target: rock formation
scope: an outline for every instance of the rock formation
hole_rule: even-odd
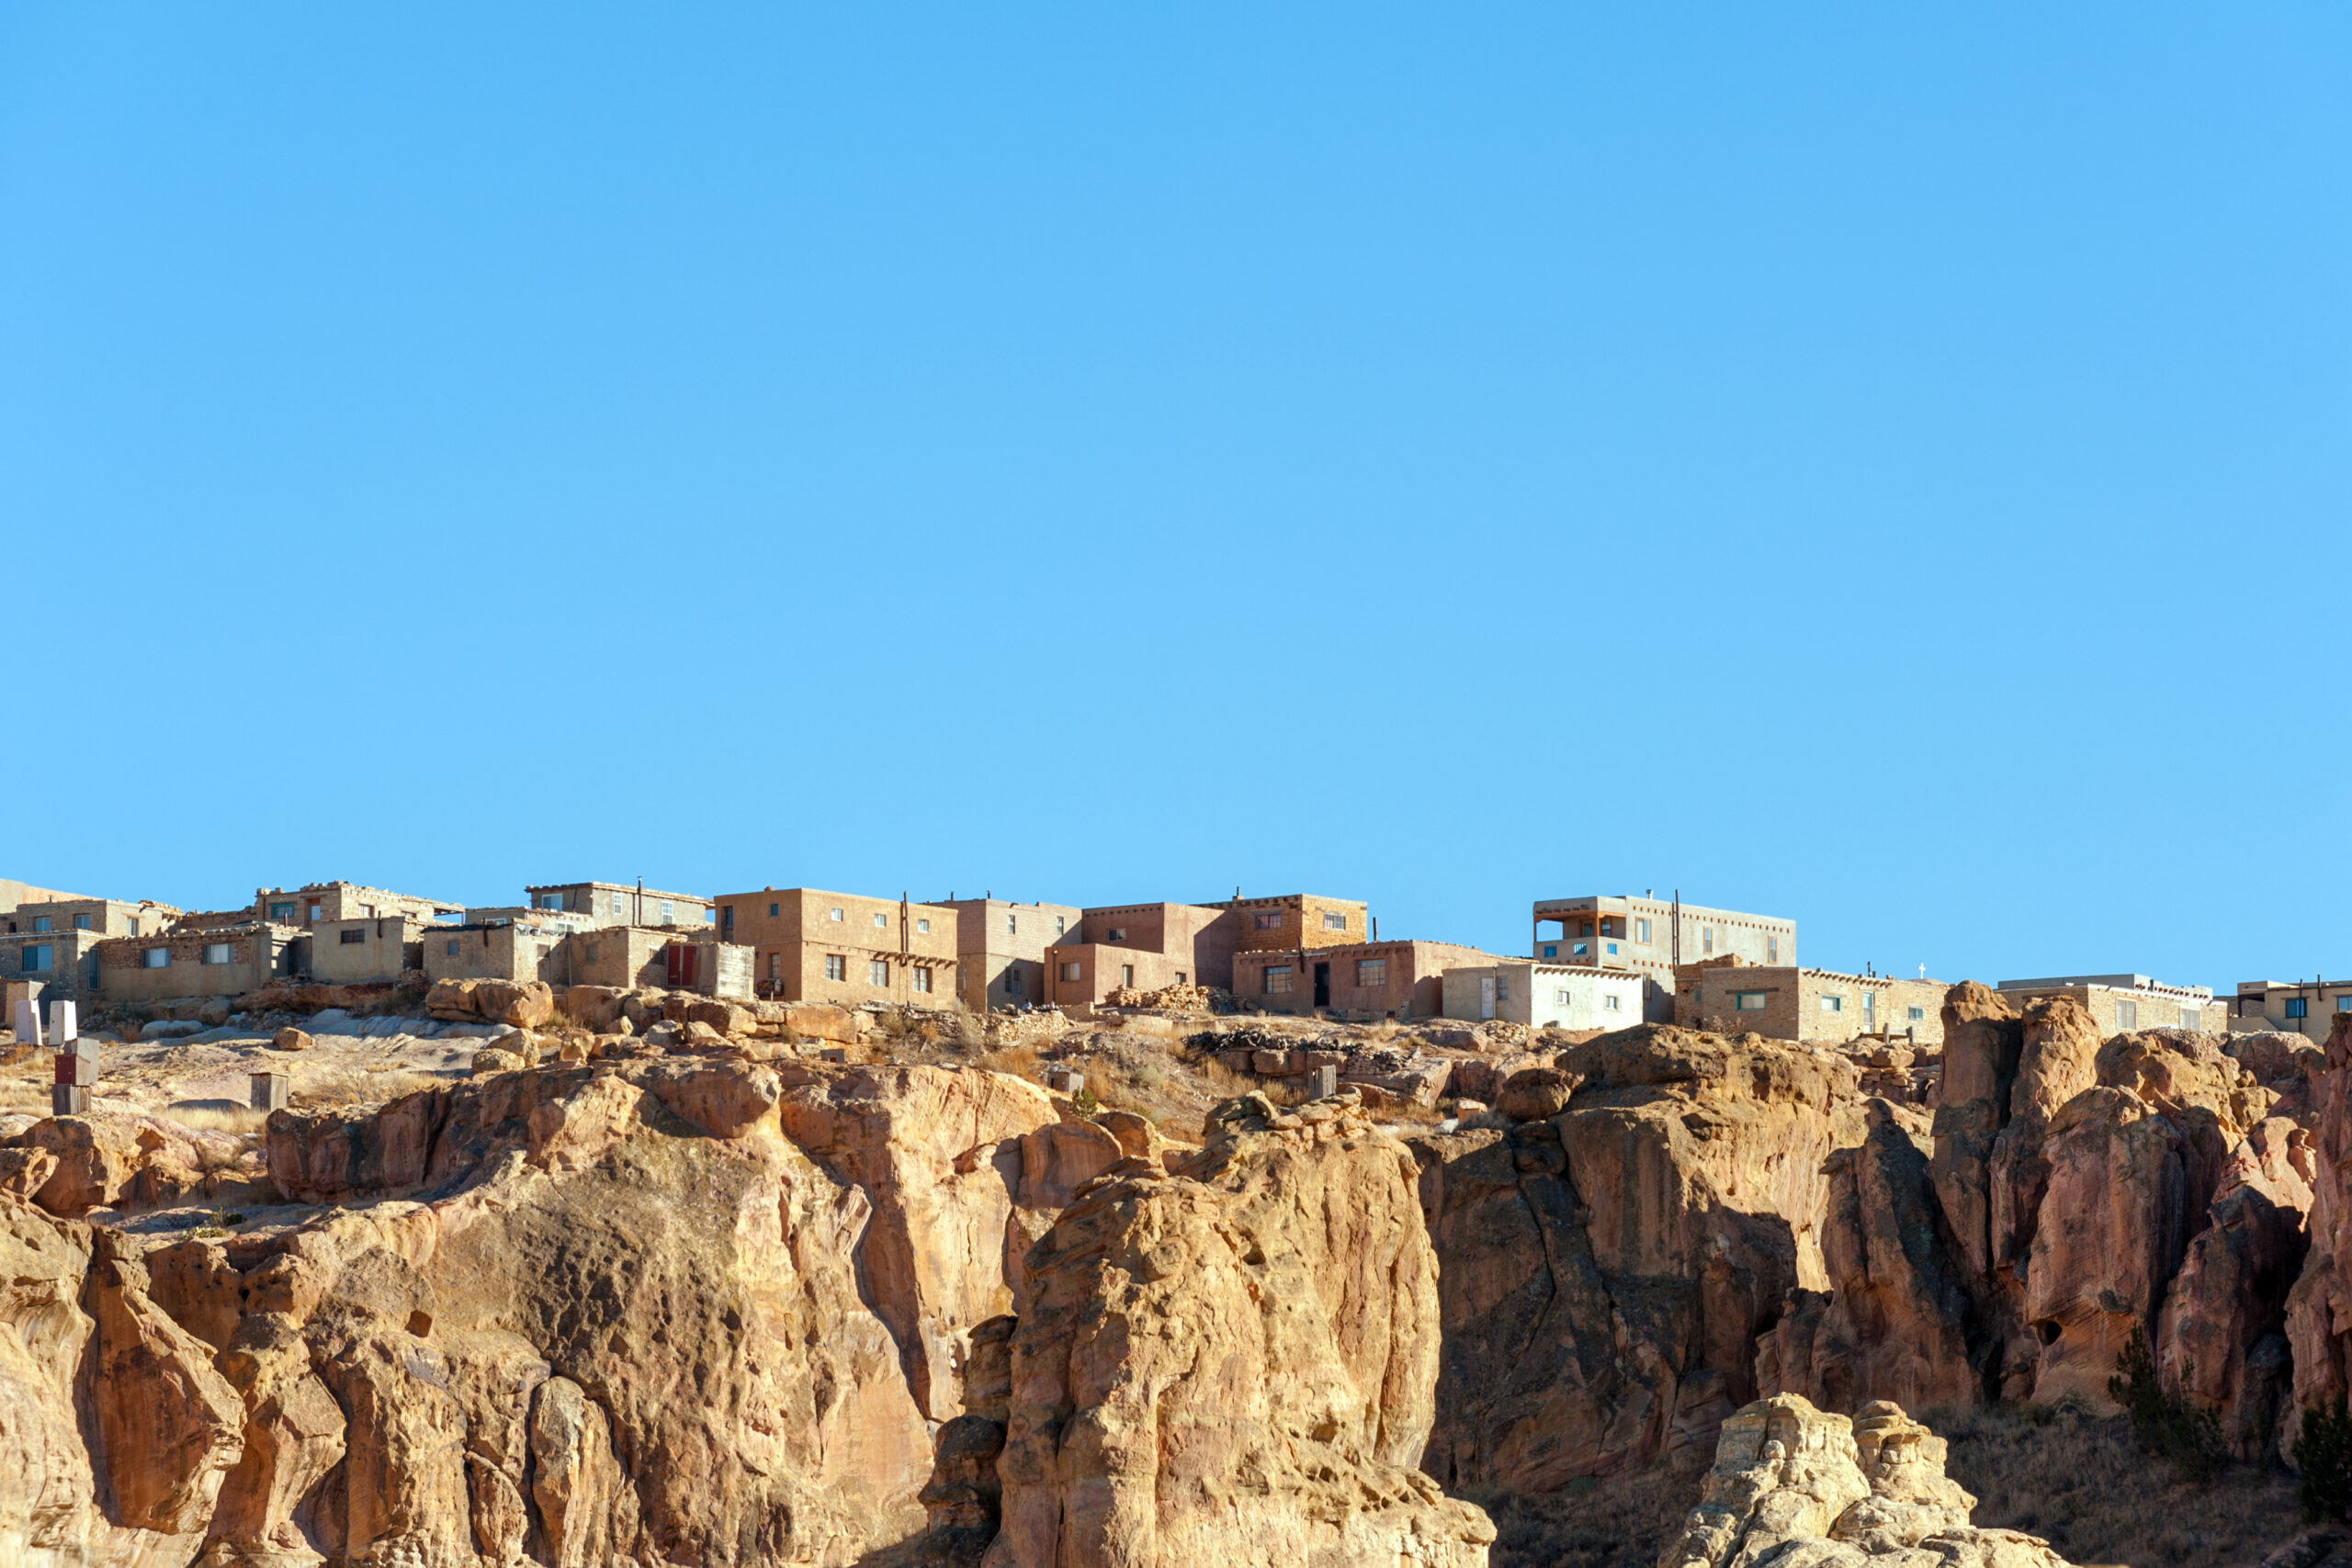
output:
[[[1437,1350],[1432,1263],[1403,1145],[1340,1111],[1239,1114],[1195,1177],[1166,1176],[1148,1127],[1084,1122],[1034,1085],[984,1071],[664,1057],[510,1072],[408,1096],[374,1111],[274,1114],[268,1154],[286,1197],[322,1207],[231,1235],[94,1228],[0,1190],[0,1560],[34,1564],[500,1566],[848,1563],[895,1549],[988,1543],[1001,1490],[1012,1501],[997,1560],[1023,1563],[1035,1539],[1086,1538],[1089,1502],[1110,1488],[1121,1520],[1154,1515],[1123,1561],[1170,1562],[1221,1530],[1249,1536],[1262,1560],[1482,1564],[1491,1528],[1412,1468],[1430,1425]],[[1039,1411],[1057,1376],[1095,1425],[1047,1423]],[[61,1205],[124,1185],[62,1136],[85,1172]],[[1170,1426],[1119,1427],[1137,1408],[1165,1412]],[[1213,1485],[1238,1502],[1219,1513],[1201,1504]]]
[[[1813,1047],[1648,1025],[1560,1050],[1549,1069],[1516,1074],[1505,1087],[1505,1107],[1555,1114],[1415,1137],[1424,1211],[1440,1256],[1445,1350],[1427,1469],[1447,1483],[1546,1491],[1581,1475],[1613,1475],[1678,1448],[1712,1442],[1716,1423],[1755,1393],[1755,1341],[1776,1325],[1791,1291],[1828,1284],[1818,1235],[1831,1190],[1822,1168],[1836,1146],[1859,1135],[1850,1062]]]
[[[1800,1396],[1779,1395],[1751,1404],[1725,1421],[1702,1501],[1690,1515],[1682,1536],[1659,1557],[1661,1568],[2064,1568],[2064,1561],[2041,1539],[2011,1530],[1974,1529],[1969,1519],[1975,1500],[1944,1474],[1945,1443],[1890,1402],[1872,1403],[1856,1418],[1819,1411]]]
[[[1001,1461],[1002,1529],[985,1560],[989,1568],[1059,1568],[1080,1563],[1287,1565],[1298,1562],[1483,1565],[1493,1527],[1414,1467],[1432,1422],[1438,1310],[1435,1259],[1419,1218],[1411,1154],[1337,1100],[1283,1115],[1256,1095],[1223,1107],[1202,1152],[1173,1176],[1146,1159],[1126,1158],[1080,1190],[1029,1257],[1033,1298],[1012,1338],[1008,1427]]]

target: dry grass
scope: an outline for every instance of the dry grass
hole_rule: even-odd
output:
[[[1920,1417],[1950,1440],[1948,1473],[1979,1498],[1973,1521],[1980,1527],[2014,1529],[2042,1536],[2066,1559],[2079,1564],[2130,1564],[2133,1568],[2228,1568],[2255,1563],[2302,1529],[2291,1479],[2279,1471],[2232,1465],[2205,1485],[2182,1480],[2166,1462],[2135,1452],[2123,1418],[2097,1418],[2068,1409],[2006,1407],[1985,1411],[1924,1413]],[[1704,1472],[1679,1474],[1662,1466],[1607,1483],[1578,1483],[1550,1495],[1467,1493],[1488,1510],[1498,1528],[1492,1568],[1650,1568],[1700,1495]]]
[[[1498,1532],[1490,1558],[1492,1568],[1652,1568],[1670,1538],[1679,1534],[1687,1513],[1699,1500],[1703,1471],[1682,1474],[1664,1465],[1604,1483],[1581,1480],[1550,1495],[1467,1493],[1489,1512]]]
[[[347,1105],[376,1105],[446,1082],[432,1075],[397,1067],[375,1066],[357,1068],[338,1065],[302,1065],[296,1069],[290,1095],[296,1107],[322,1108]]]
[[[171,1109],[157,1114],[159,1118],[195,1130],[224,1132],[242,1136],[260,1133],[266,1122],[268,1112],[249,1107],[220,1106],[195,1106]]]
[[[2123,1417],[2096,1418],[2063,1405],[1952,1413],[1939,1410],[1919,1416],[1950,1440],[1948,1473],[1980,1498],[1973,1518],[1980,1526],[2012,1528],[2044,1537],[2066,1558],[2077,1563],[2127,1563],[2138,1568],[2222,1568],[2257,1562],[2301,1529],[2293,1481],[2280,1470],[2233,1464],[2202,1485],[2185,1480],[2166,1461],[2136,1452]]]
[[[979,1056],[975,1065],[984,1069],[1006,1074],[1035,1081],[1038,1078],[1042,1070],[1042,1057],[1033,1045],[1023,1043],[998,1048]]]

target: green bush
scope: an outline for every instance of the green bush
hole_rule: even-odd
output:
[[[2298,1495],[2307,1521],[2352,1517],[2352,1416],[2347,1416],[2346,1396],[2338,1394],[2331,1410],[2324,1406],[2305,1409],[2301,1432],[2290,1451],[2299,1476]]]
[[[2135,1326],[2126,1346],[2117,1358],[2117,1375],[2109,1379],[2109,1392],[2128,1414],[2135,1443],[2142,1451],[2169,1458],[2188,1479],[2209,1482],[2226,1459],[2216,1416],[2163,1391],[2143,1328]]]

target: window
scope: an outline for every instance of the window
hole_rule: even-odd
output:
[[[2352,993],[2338,995],[2335,999],[2335,1010],[2341,1012],[2352,1012]]]
[[[1186,984],[1188,980],[1188,976],[1185,971],[1174,971],[1174,984],[1181,986]]]
[[[1583,920],[1578,922],[1577,934],[1585,937],[1591,937],[1594,933],[1593,923],[1589,920]]]
[[[2201,1028],[2201,1010],[2192,1006],[2181,1006],[2178,1010],[2179,1027],[2188,1030],[2197,1030]]]
[[[73,917],[73,928],[81,931],[87,931],[93,929],[92,916],[86,914],[77,914]]]
[[[1060,964],[1059,975],[1060,979],[1067,982],[1076,982],[1081,979],[1081,964],[1077,962],[1067,962]]]
[[[1571,998],[1570,992],[1565,988],[1556,990],[1555,1000],[1557,1005],[1566,1006],[1569,1004]]]
[[[274,919],[292,920],[296,913],[296,906],[292,902],[272,903],[269,907],[269,917]]]
[[[2137,1010],[2136,1000],[2123,1000],[2117,1003],[2117,1020],[2119,1029],[2136,1029]]]
[[[340,931],[338,934],[340,944],[348,945],[364,943],[367,932],[361,929],[352,928]]]
[[[825,959],[825,978],[830,981],[846,981],[846,958],[842,955],[827,955]]]
[[[593,964],[598,961],[600,943],[592,942],[583,944],[583,962]]]
[[[887,926],[887,916],[877,911],[872,918],[872,924],[877,928],[883,928]]]
[[[2298,997],[2286,999],[2284,1017],[2290,1019],[2301,1019],[2308,1016],[2308,998]]]
[[[169,967],[171,955],[167,948],[158,947],[145,950],[141,953],[141,967],[154,969]]]
[[[1543,949],[1543,956],[1549,958],[1556,958],[1558,950],[1556,944],[1545,944]]]
[[[912,970],[910,976],[911,990],[918,993],[930,993],[933,989],[933,972],[926,968],[917,967]]]
[[[456,955],[459,950],[459,942],[456,939],[449,939],[446,944],[446,953],[449,955]]]
[[[1768,935],[1767,942],[1767,957],[1769,963],[1777,963],[1778,957],[1778,942],[1777,935]]]
[[[829,909],[829,919],[832,922],[842,922],[846,917],[842,908],[835,907]]]
[[[541,909],[559,910],[562,906],[561,896],[557,893],[542,893],[535,896],[533,900],[534,906]]]
[[[673,901],[664,899],[661,904],[661,914],[662,923],[666,926],[674,923],[674,907]]]
[[[317,921],[322,918],[322,906],[314,901],[308,904],[305,915],[306,921]]]
[[[1065,933],[1066,917],[1055,917],[1055,931],[1057,936]]]
[[[1917,1006],[1907,1008],[1907,1020],[1914,1022],[1924,1021],[1924,1008]]]
[[[51,946],[28,944],[20,949],[20,963],[22,973],[48,972],[51,968],[52,950]]]
[[[770,953],[768,959],[768,978],[773,982],[781,979],[781,953]]]
[[[1643,918],[1635,921],[1637,942],[1643,944],[1649,944],[1652,941],[1652,926],[1650,919]]]
[[[889,965],[886,960],[874,960],[869,962],[869,984],[878,987],[888,987],[889,983]]]
[[[1618,952],[1618,942],[1611,942],[1605,944],[1606,953],[1610,955],[1615,955]]]
[[[1702,953],[1713,953],[1714,950],[1714,929],[1711,927],[1702,927]]]
[[[1734,994],[1734,1011],[1761,1011],[1767,1008],[1768,993],[1761,991],[1741,991]]]
[[[1323,919],[1324,929],[1330,931],[1346,931],[1348,927],[1348,918],[1344,913],[1333,912],[1325,912]]]
[[[770,918],[776,918],[780,916],[780,904],[772,901],[768,906],[767,913]]]
[[[1865,992],[1862,997],[1863,1011],[1866,1021],[1874,1021],[1876,1009],[1875,1007],[1876,992]]]
[[[1288,965],[1269,965],[1263,973],[1262,991],[1266,994],[1284,994],[1290,992],[1292,986],[1292,968]]]
[[[52,929],[52,921],[51,917],[45,916],[33,917],[31,930],[36,933],[50,932]]]
[[[1356,964],[1356,985],[1364,987],[1378,987],[1385,985],[1386,961],[1383,959],[1359,960]]]
[[[916,928],[919,933],[928,933],[931,929],[931,924],[928,919],[918,919],[916,922]]]
[[[1843,996],[1825,994],[1819,998],[1820,1010],[1824,1012],[1842,1012]]]
[[[1121,983],[1123,987],[1133,987],[1135,983],[1135,967],[1131,964],[1122,964],[1121,969],[1122,978]]]
[[[1025,990],[1023,970],[1018,965],[1012,965],[1005,971],[1003,978],[1003,989],[1008,996],[1023,996]]]
[[[134,917],[127,921],[128,934],[133,937],[140,935],[140,920]]]
[[[1280,911],[1257,913],[1253,919],[1254,929],[1264,931],[1275,931],[1283,929],[1284,922],[1284,915]]]
[[[1006,918],[1007,921],[1007,934],[1017,934],[1017,916],[1009,914]]]
[[[232,962],[231,943],[213,943],[204,946],[201,962],[208,965],[224,965]]]
[[[1578,959],[1585,958],[1589,955],[1589,942],[1580,941],[1574,942],[1571,946],[1571,957]]]
[[[1113,928],[1107,933],[1107,940],[1112,942],[1122,942],[1126,940],[1127,932],[1124,928]]]
[[[1612,993],[1604,995],[1602,1001],[1604,1010],[1621,1010],[1621,998],[1617,995]]]
[[[1508,976],[1498,973],[1496,983],[1496,995],[1498,1001],[1510,999],[1509,981]]]
[[[618,892],[611,894],[611,913],[615,918],[624,915],[624,895]],[[770,913],[775,913],[773,905]]]

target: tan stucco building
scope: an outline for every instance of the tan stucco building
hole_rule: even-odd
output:
[[[306,926],[322,921],[341,921],[401,915],[422,922],[462,912],[461,905],[341,881],[309,884],[298,888],[258,888],[245,919],[286,925]]]
[[[2061,995],[2072,997],[2088,1010],[2103,1036],[2152,1029],[2182,1029],[2206,1032],[2223,1032],[2229,1028],[2230,1003],[2217,1000],[2210,987],[2167,986],[2137,973],[2001,980],[1996,989],[2016,1000],[2023,1001]]]
[[[1777,1040],[1837,1044],[1865,1035],[1905,1036],[1920,1046],[1942,1043],[1941,1004],[1950,986],[1941,980],[1846,973],[1790,965],[1753,965],[1729,958],[1682,966],[1677,973],[1674,1021],[1684,1027],[1730,1034],[1754,1032]]]
[[[242,925],[177,926],[158,935],[106,939],[97,944],[100,994],[106,1000],[135,1002],[198,997],[234,997],[293,975],[303,933],[297,926],[250,921]]]
[[[674,926],[696,928],[714,923],[717,900],[698,896],[639,887],[634,884],[586,883],[531,886],[526,888],[526,906],[535,911],[570,915],[584,925]]]
[[[958,945],[957,999],[974,1010],[1041,1004],[1049,998],[1047,951],[1080,929],[1085,912],[1078,907],[982,898],[945,900],[944,907],[956,911]]]
[[[956,1005],[960,939],[957,910],[950,906],[804,888],[768,889],[719,896],[715,901],[721,937],[753,950],[754,987],[760,997],[853,1007],[870,1002],[945,1007]]]
[[[1413,1019],[1444,1015],[1443,975],[1450,968],[1492,965],[1498,956],[1464,945],[1411,939],[1298,950],[1246,952],[1234,954],[1234,996],[1240,1006],[1272,1013],[1303,1014],[1325,1010],[1342,1017]]]

